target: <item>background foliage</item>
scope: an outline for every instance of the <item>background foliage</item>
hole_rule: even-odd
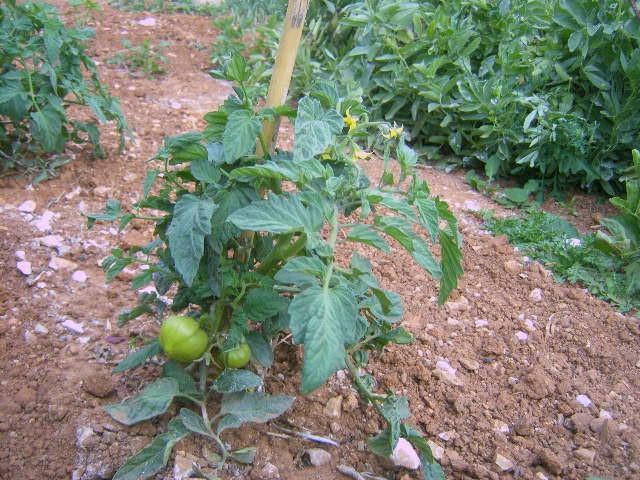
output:
[[[31,2],[16,4],[14,0],[10,0],[0,5],[0,169],[4,171],[16,168],[46,168],[56,158],[45,155],[61,153],[67,140],[80,142],[88,139],[94,146],[96,155],[102,155],[96,121],[82,121],[68,119],[67,108],[75,104],[89,107],[99,122],[114,120],[121,134],[127,128],[117,99],[111,97],[105,87],[100,83],[94,62],[86,53],[86,43],[94,34],[89,28],[67,28],[61,21],[55,8],[43,2]]]
[[[467,166],[481,167],[488,176],[509,175],[537,181],[536,190],[549,188],[559,195],[569,186],[601,189],[610,194],[620,190],[620,174],[631,162],[630,150],[640,143],[640,26],[627,1],[609,2],[590,0],[503,0],[497,4],[480,0],[413,2],[405,0],[313,1],[305,42],[299,56],[293,94],[309,91],[309,80],[324,75],[361,90],[373,116],[408,126],[414,145],[432,159],[442,159]],[[228,20],[232,25],[262,25],[254,39],[258,52],[249,58],[258,66],[274,54],[262,40],[278,37],[267,16],[247,16],[248,6],[265,2],[227,2]],[[280,17],[284,2],[271,12]],[[247,49],[243,39],[236,44],[239,49]]]

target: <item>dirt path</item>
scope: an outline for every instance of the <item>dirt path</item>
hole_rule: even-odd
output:
[[[154,365],[128,376],[111,376],[109,370],[129,349],[129,343],[154,326],[139,323],[120,330],[115,319],[121,309],[132,305],[136,294],[121,280],[107,286],[97,265],[113,246],[139,243],[151,235],[139,224],[121,234],[104,225],[88,232],[79,212],[101,209],[106,198],[118,198],[129,204],[139,196],[147,158],[154,154],[163,136],[199,128],[202,114],[215,108],[230,91],[230,87],[207,76],[207,52],[199,48],[215,35],[208,18],[194,16],[126,13],[106,7],[94,26],[98,34],[93,46],[103,79],[120,98],[138,141],[119,156],[113,134],[104,135],[110,153],[107,159],[92,162],[84,151],[75,151],[76,160],[61,170],[61,176],[33,189],[20,180],[4,180],[0,194],[0,478],[49,479],[107,479],[124,459],[164,428],[164,419],[132,428],[119,427],[102,413],[102,407],[138,390],[154,371]],[[503,240],[488,236],[468,209],[497,208],[465,185],[460,176],[427,168],[423,171],[433,190],[451,203],[460,218],[465,240],[465,275],[452,300],[443,308],[436,307],[436,286],[401,250],[385,255],[363,248],[386,287],[396,291],[405,299],[405,324],[418,339],[414,345],[393,348],[370,364],[382,386],[409,396],[414,424],[428,435],[450,478],[550,478],[583,479],[592,474],[614,479],[640,478],[640,416],[636,407],[640,393],[640,353],[638,319],[623,316],[578,288],[559,285],[537,264],[526,261]],[[327,387],[298,402],[285,419],[290,425],[335,438],[342,446],[330,449],[331,464],[317,468],[303,466],[300,453],[313,445],[266,435],[273,427],[246,428],[227,439],[236,446],[258,445],[256,468],[231,468],[228,478],[264,478],[263,464],[273,463],[284,480],[341,478],[334,468],[339,462],[389,478],[407,480],[418,476],[409,472],[392,472],[366,451],[362,440],[382,427],[368,408],[358,403],[344,375],[337,375]],[[170,41],[168,76],[158,80],[135,79],[105,64],[124,37],[137,41],[147,38]],[[296,352],[284,345],[266,382],[269,390],[294,392],[298,381],[294,373]],[[206,469],[206,445],[197,440],[180,443],[177,463],[194,458]],[[34,273],[25,276],[15,268],[23,255]],[[326,403],[335,405],[341,396],[342,406],[332,417]],[[151,15],[156,25],[144,27],[137,22]],[[372,161],[367,167],[373,176],[379,174],[380,165]],[[164,478],[175,478],[170,467]]]

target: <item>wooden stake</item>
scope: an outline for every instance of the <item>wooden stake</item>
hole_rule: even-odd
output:
[[[266,107],[275,107],[283,105],[286,101],[304,25],[309,3],[309,0],[289,0],[282,34],[280,40],[266,101]],[[267,121],[263,124],[262,136],[269,150],[273,149],[279,126],[279,121]],[[256,153],[260,158],[268,152],[263,152],[262,145],[258,141]]]

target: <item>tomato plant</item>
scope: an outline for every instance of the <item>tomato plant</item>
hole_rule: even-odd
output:
[[[89,107],[99,122],[115,121],[122,141],[127,127],[117,99],[110,96],[106,88],[100,83],[95,63],[86,53],[87,42],[95,33],[87,28],[66,28],[54,7],[42,2],[17,3],[13,0],[0,3],[0,111],[0,171],[17,169],[36,170],[40,167],[42,178],[51,173],[52,167],[62,161],[54,155],[62,152],[67,141],[81,142],[87,140],[94,146],[94,154],[103,156],[97,122],[68,119],[67,110],[71,105],[82,105]]]
[[[343,97],[333,84],[322,83],[298,102],[297,111],[288,107],[259,108],[256,99],[248,95],[245,83],[251,72],[243,57],[235,56],[227,63],[224,74],[238,85],[220,109],[205,116],[207,125],[203,132],[191,132],[167,138],[155,158],[163,165],[147,173],[141,200],[126,211],[118,201],[110,201],[103,213],[88,216],[90,226],[96,221],[119,221],[121,228],[134,218],[155,222],[155,239],[149,244],[126,251],[116,249],[102,265],[110,279],[132,263],[147,265],[133,281],[136,289],[152,283],[156,293],[141,295],[139,305],[120,316],[121,325],[143,314],[164,315],[166,309],[199,317],[211,348],[224,353],[226,367],[210,386],[207,379],[215,361],[206,351],[198,363],[198,379],[173,361],[166,362],[162,376],[133,398],[107,408],[117,421],[129,425],[163,414],[175,398],[185,399],[199,407],[201,416],[184,407],[165,432],[121,467],[114,479],[146,478],[163,467],[174,444],[189,433],[204,435],[219,445],[221,464],[237,455],[220,440],[221,432],[251,422],[265,422],[283,413],[295,401],[293,397],[255,392],[263,380],[246,366],[249,355],[265,367],[272,366],[274,338],[305,346],[300,386],[303,395],[321,387],[334,372],[347,368],[360,392],[387,421],[388,427],[370,443],[373,451],[388,457],[401,436],[419,449],[424,470],[435,479],[443,473],[420,434],[402,422],[409,416],[408,398],[373,391],[371,378],[365,371],[369,351],[380,350],[390,343],[409,343],[413,337],[398,324],[403,314],[400,296],[381,287],[368,260],[355,252],[347,264],[336,262],[336,251],[349,243],[362,243],[385,252],[401,247],[440,282],[440,302],[444,301],[462,273],[457,222],[445,202],[431,196],[427,185],[416,173],[417,154],[406,144],[403,130],[369,120],[359,98]],[[295,144],[292,152],[277,151],[256,157],[256,142],[268,153],[267,140],[260,135],[263,120],[289,116],[295,128]],[[378,183],[371,182],[358,162],[373,148],[384,158],[385,173]],[[161,350],[156,339],[121,362],[115,371],[138,367]],[[210,394],[222,395],[220,412],[210,420],[207,401]],[[169,292],[174,292],[169,306],[160,298]],[[439,260],[432,252],[433,245],[439,245]]]

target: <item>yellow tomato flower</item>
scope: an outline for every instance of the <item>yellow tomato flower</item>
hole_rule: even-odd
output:
[[[331,160],[330,147],[327,147],[323,153],[321,155],[321,159],[326,160]]]
[[[347,110],[346,115],[343,119],[344,123],[349,127],[349,132],[351,132],[357,125],[357,119],[350,114],[349,110]]]
[[[403,127],[392,127],[391,129],[390,127],[388,134],[383,134],[383,137],[389,139],[399,138],[404,132]]]

